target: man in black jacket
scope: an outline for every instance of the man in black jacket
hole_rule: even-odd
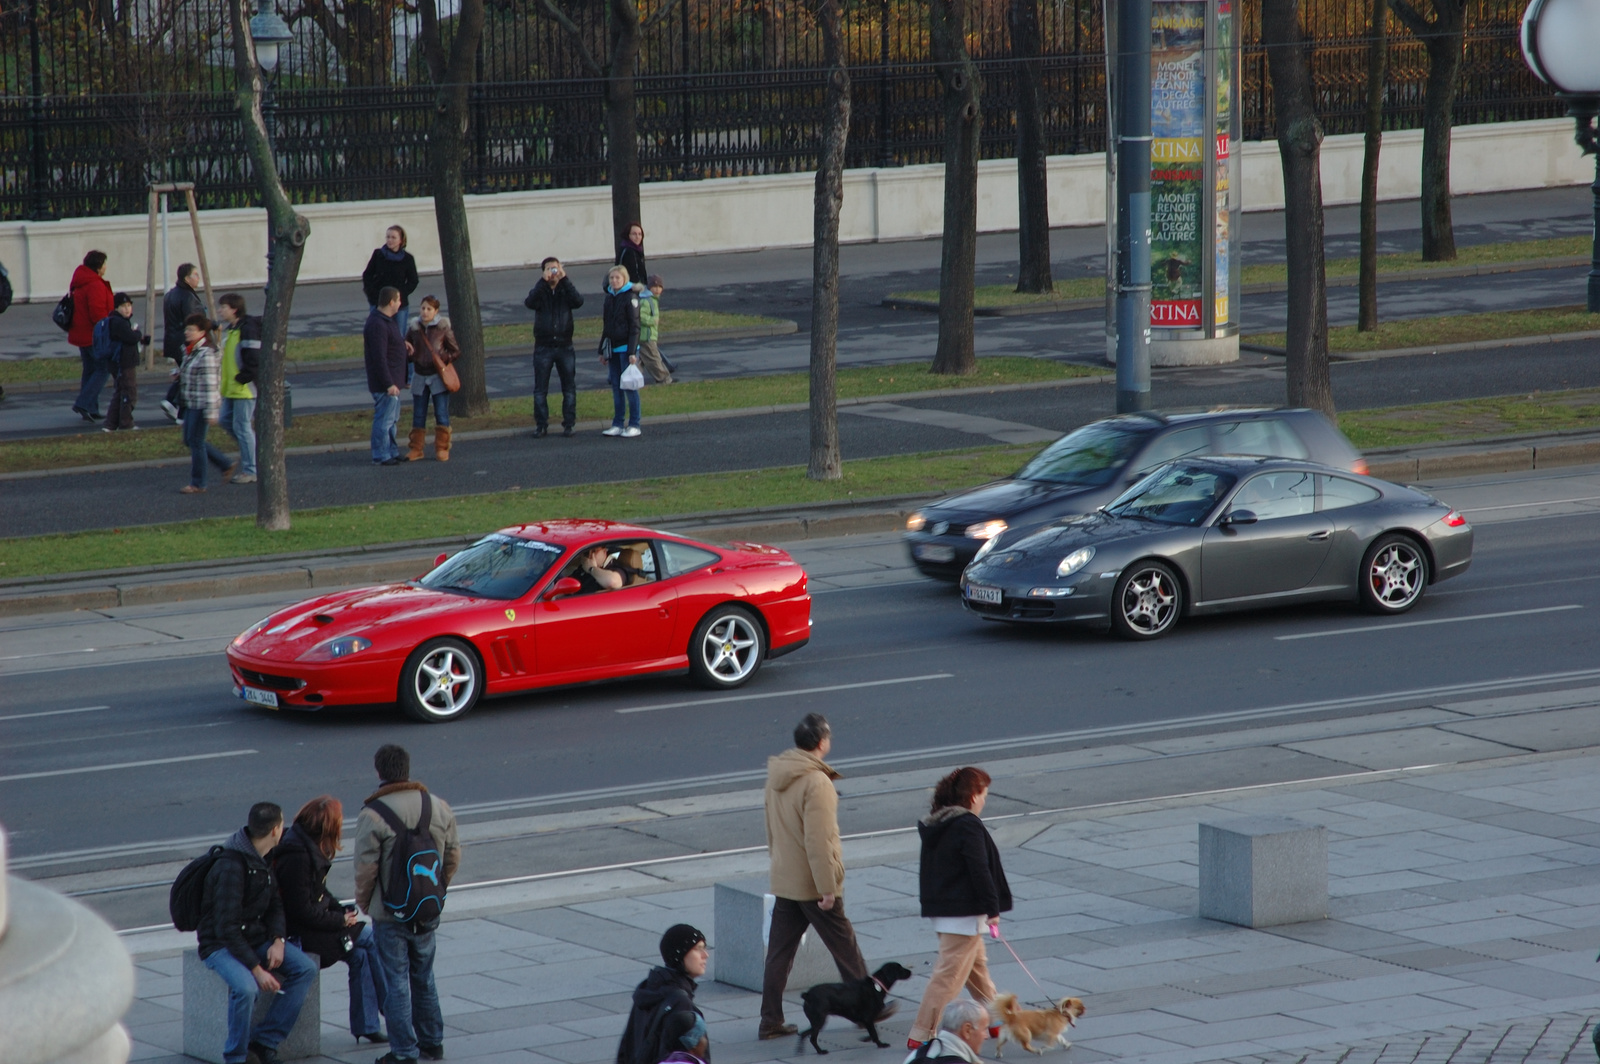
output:
[[[372,460],[376,465],[393,466],[407,461],[394,436],[399,413],[401,389],[406,385],[408,347],[395,319],[401,308],[401,293],[394,287],[385,287],[379,293],[380,302],[370,313],[363,333],[365,371],[374,409],[370,443]]]
[[[282,808],[266,801],[251,807],[247,825],[230,837],[207,873],[197,934],[200,959],[226,983],[229,989],[229,1024],[223,1055],[224,1064],[243,1064],[252,1057],[261,1064],[278,1064],[277,1046],[287,1037],[295,1022],[318,966],[286,940],[282,902],[265,857],[283,837]],[[259,993],[276,995],[260,1026],[251,1031],[254,1008]]]
[[[193,263],[183,263],[178,267],[176,284],[166,293],[163,303],[163,355],[174,363],[174,381],[161,404],[163,409],[173,421],[178,421],[180,416],[176,367],[182,360],[184,340],[184,321],[193,314],[206,314],[206,308],[196,290],[201,278],[198,268]]]
[[[574,328],[572,311],[583,306],[583,298],[556,258],[548,256],[541,265],[542,279],[530,290],[524,306],[535,312],[534,328],[535,336],[534,364],[535,376],[534,413],[536,424],[535,437],[546,436],[548,428],[548,391],[552,367],[558,372],[562,389],[563,437],[573,437],[576,417],[577,398],[575,374],[576,364],[572,340]]]
[[[137,398],[137,376],[140,357],[139,346],[151,344],[151,338],[142,334],[138,327],[132,322],[133,300],[127,293],[119,292],[113,297],[114,312],[108,323],[109,337],[116,346],[110,365],[113,381],[113,390],[102,431],[109,432],[136,428],[132,414]]]

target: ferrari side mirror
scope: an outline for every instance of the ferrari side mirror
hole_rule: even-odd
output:
[[[565,577],[556,582],[543,598],[548,601],[575,594],[581,590],[581,583],[574,577]]]
[[[451,556],[446,552],[442,552],[435,558],[433,563],[435,568],[444,563]]]

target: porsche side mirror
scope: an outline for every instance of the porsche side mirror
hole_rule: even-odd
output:
[[[446,552],[441,552],[434,560],[434,567],[436,568],[444,563],[451,556]]]
[[[580,591],[582,586],[578,579],[571,577],[566,577],[557,581],[544,597],[547,602],[562,597],[573,595]]]
[[[1256,514],[1252,511],[1244,509],[1232,511],[1224,517],[1224,523],[1228,525],[1246,525],[1256,523],[1258,519]]]

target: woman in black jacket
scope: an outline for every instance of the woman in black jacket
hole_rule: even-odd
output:
[[[628,366],[637,365],[640,330],[639,298],[628,278],[627,272],[622,266],[613,266],[608,273],[602,316],[603,337],[601,346],[600,361],[607,367],[608,379],[613,394],[614,414],[612,426],[604,431],[605,435],[633,438],[641,435],[639,390],[622,388],[621,376]]]
[[[348,964],[350,1030],[355,1037],[377,1043],[389,1041],[378,1022],[385,1012],[387,988],[371,924],[359,923],[354,906],[347,908],[328,892],[325,881],[334,855],[341,849],[342,803],[326,794],[304,804],[270,856],[283,902],[287,937],[304,952],[317,954],[324,969],[341,960]]]
[[[399,224],[388,228],[384,245],[374,250],[362,275],[363,288],[370,309],[376,309],[379,293],[383,287],[395,287],[401,294],[401,306],[396,318],[402,336],[406,335],[409,323],[409,296],[420,285],[415,259],[406,249],[407,241],[405,230]]]
[[[982,935],[986,924],[991,935],[997,935],[1000,914],[1012,909],[1012,899],[996,846],[979,817],[985,804],[991,777],[978,767],[963,767],[943,778],[935,788],[930,814],[917,824],[921,839],[920,880],[921,915],[932,920],[939,939],[939,953],[907,1044],[913,1051],[935,1034],[942,1009],[957,997],[964,984],[975,1001],[987,1005],[996,994],[989,975]]]
[[[621,266],[627,271],[629,282],[635,284],[645,284],[648,276],[642,244],[644,233],[641,223],[631,222],[620,236],[615,264]]]

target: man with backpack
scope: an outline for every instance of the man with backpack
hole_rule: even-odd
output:
[[[375,752],[374,765],[381,785],[366,801],[356,823],[354,847],[355,900],[361,910],[370,914],[389,989],[386,1016],[391,1049],[376,1064],[414,1064],[420,1055],[435,1061],[443,1059],[443,1020],[434,978],[435,934],[449,884],[459,866],[460,850],[454,814],[447,804],[410,779],[410,757],[404,748],[388,743]]]
[[[295,1023],[318,966],[293,945],[286,942],[282,901],[265,857],[281,840],[284,828],[281,807],[268,801],[252,805],[247,824],[222,844],[184,870],[173,889],[172,907],[175,926],[185,928],[185,882],[208,860],[201,892],[197,926],[200,959],[229,987],[228,1035],[223,1052],[224,1064],[278,1064],[277,1050]],[[260,993],[276,995],[260,1025],[251,1030],[256,999]]]
[[[945,1006],[940,1015],[938,1031],[934,1037],[917,1048],[905,1059],[904,1064],[985,1064],[980,1054],[983,1043],[989,1035],[991,1019],[987,1007],[971,999],[959,998]]]

